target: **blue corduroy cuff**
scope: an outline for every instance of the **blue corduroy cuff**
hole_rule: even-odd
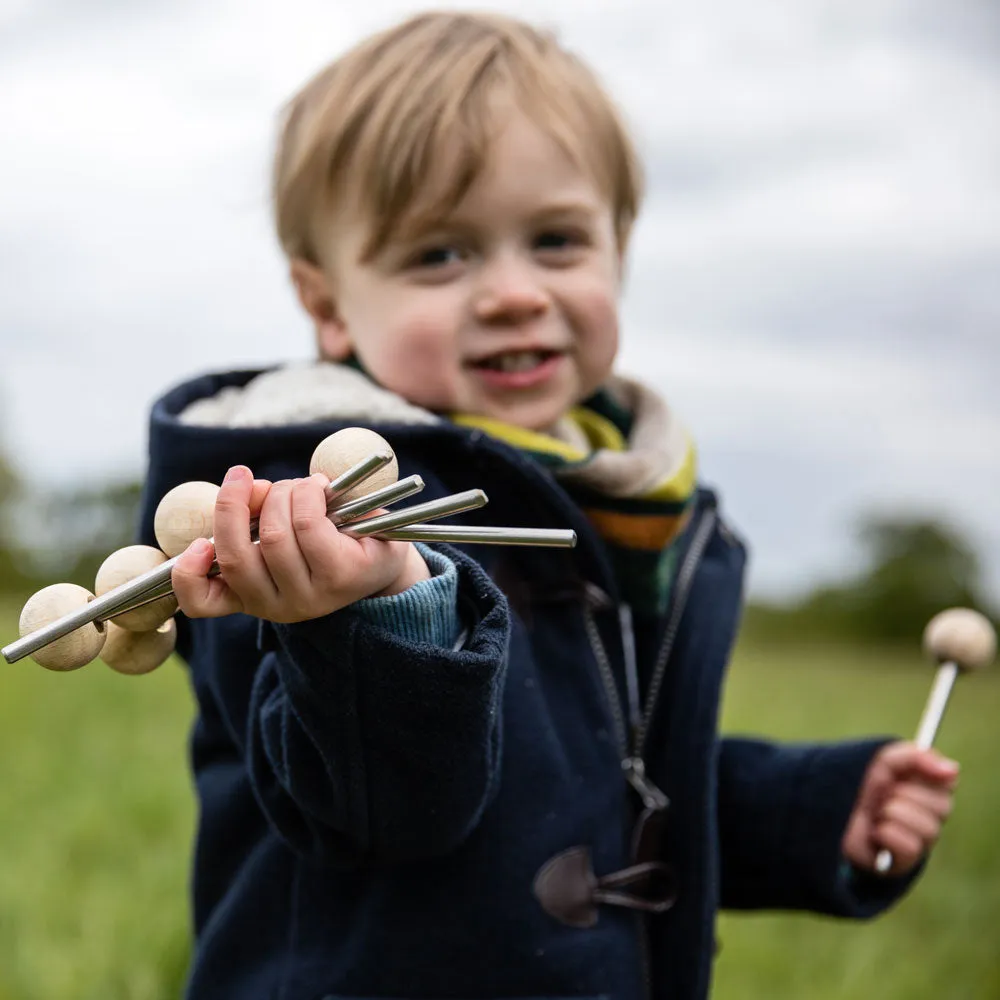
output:
[[[401,593],[386,597],[368,598],[355,603],[354,608],[369,623],[381,627],[407,641],[453,649],[463,629],[457,611],[458,573],[455,564],[446,556],[420,543],[415,543],[432,574],[431,578],[417,583]]]

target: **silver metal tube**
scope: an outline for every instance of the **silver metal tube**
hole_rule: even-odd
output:
[[[367,537],[390,529],[406,527],[425,519],[435,519],[481,507],[487,504],[488,498],[482,490],[473,489],[409,507],[396,512],[353,523],[342,528],[343,532],[354,537]]]
[[[368,479],[376,472],[393,460],[392,452],[375,452],[345,470],[341,475],[330,481],[324,490],[328,515],[337,509],[337,500],[350,489]],[[257,517],[250,520],[250,532],[252,540],[256,541],[258,537],[259,523]]]
[[[425,484],[420,476],[414,475],[405,478],[332,510],[328,516],[337,525],[345,524],[383,507],[407,498],[423,490]]]
[[[88,604],[84,610],[93,611],[100,600],[111,599],[111,603],[90,621],[105,621],[172,593],[171,578],[172,570],[179,557],[175,556],[168,561]],[[393,457],[390,452],[377,452],[368,456],[343,472],[324,488],[328,517],[341,512],[335,501],[346,492],[365,481],[391,461]],[[393,502],[390,495],[397,493],[396,499],[419,492],[424,485],[420,477],[409,477],[342,506],[343,510],[355,504],[362,508],[365,502],[378,496],[378,502],[368,510]],[[250,523],[251,539],[256,543],[259,539],[259,519],[253,518]],[[207,575],[215,576],[221,571],[214,561]]]
[[[914,742],[921,749],[928,749],[932,747],[942,720],[959,671],[957,664],[953,662],[945,662],[939,666],[931,691],[925,706]],[[891,851],[882,848],[876,858],[876,871],[883,874],[890,870],[894,860]]]
[[[367,480],[377,471],[392,461],[394,456],[391,450],[373,453],[347,469],[340,475],[331,480],[324,490],[327,502],[328,509],[347,491]]]
[[[577,537],[575,531],[560,529],[515,528],[495,526],[472,526],[413,524],[406,527],[380,531],[374,537],[390,540],[415,541],[430,541],[503,545],[518,545],[569,548],[576,546]]]
[[[139,603],[145,603],[150,588],[170,578],[170,572],[178,557],[174,557],[154,569],[142,574],[125,584],[91,601],[82,607],[58,619],[3,648],[0,652],[9,664],[35,652],[44,646],[91,622],[103,621],[128,609],[127,604],[129,600],[141,599]]]
[[[339,507],[328,508],[327,516],[335,525],[346,524],[372,511],[399,501],[422,491],[425,484],[420,476],[412,475]],[[170,576],[163,582],[152,586],[143,596],[141,602],[129,601],[127,606],[105,616],[106,620],[153,602],[173,593]],[[207,574],[211,577],[220,574],[219,564],[214,561]],[[259,539],[254,531],[252,538],[254,544],[259,544]],[[156,568],[162,573],[164,566]],[[170,563],[172,569],[176,556]]]
[[[0,653],[8,663],[13,663],[33,653],[52,642],[89,623],[105,621],[130,609],[171,593],[170,580],[173,567],[179,557],[173,557],[166,562],[99,597],[95,598],[86,605],[58,619],[3,648]],[[360,461],[330,482],[325,489],[328,506],[346,491],[364,481],[393,459],[390,452],[376,452]],[[253,534],[256,524],[251,523],[251,529]]]

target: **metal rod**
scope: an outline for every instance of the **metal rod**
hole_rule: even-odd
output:
[[[925,706],[914,742],[918,748],[926,750],[932,747],[949,701],[950,696],[959,673],[958,665],[953,662],[945,662],[939,666],[931,691]],[[876,871],[881,874],[887,873],[892,867],[894,859],[891,851],[882,848],[876,858]]]
[[[423,479],[417,475],[412,475],[332,510],[328,515],[334,524],[341,525],[357,519],[381,507],[385,507],[422,491],[425,485]]]
[[[435,519],[482,507],[489,501],[483,490],[473,489],[409,507],[394,513],[383,515],[347,525],[343,529],[344,533],[356,537],[368,537],[395,528],[402,528],[416,523],[424,519]]]
[[[328,514],[337,509],[337,501],[344,493],[367,480],[376,472],[392,461],[393,453],[384,451],[373,453],[347,469],[341,475],[330,481],[324,489],[324,493]],[[251,538],[256,541],[258,535],[259,521],[256,517],[250,520],[250,530]]]
[[[172,593],[171,572],[180,556],[176,556],[166,562],[97,598],[80,608],[17,640],[0,651],[9,664],[35,652],[44,646],[91,622],[102,622]],[[342,530],[356,537],[372,535],[378,530],[404,526],[426,518],[442,517],[483,506],[488,501],[482,490],[471,490],[412,507],[402,511],[352,523]],[[391,491],[391,486],[369,496],[381,495],[376,506],[384,506],[386,494]],[[414,480],[420,477],[409,477],[403,481],[405,489],[416,492]],[[218,566],[214,563],[208,575],[218,575]],[[385,463],[376,462],[367,475]],[[348,474],[333,481],[338,485]]]
[[[337,524],[419,492],[425,487],[420,476],[411,476],[338,507],[337,499],[350,489],[364,482],[392,460],[391,453],[377,452],[360,461],[330,482],[324,489],[328,517]],[[104,597],[118,596],[114,606],[99,615],[94,621],[106,621],[173,593],[171,582],[172,569],[179,557],[174,557],[153,570],[108,593]],[[259,541],[259,519],[253,517],[250,522],[250,537],[256,545]],[[133,596],[132,586],[148,576],[149,583],[145,590]],[[207,576],[216,576],[221,571],[218,563],[213,561]],[[92,609],[96,599],[87,606]]]
[[[488,502],[484,491],[472,490],[358,522],[353,519],[420,491],[424,485],[419,476],[412,476],[337,508],[334,499],[382,467],[389,459],[383,453],[369,457],[330,483],[326,490],[329,504],[334,506],[328,515],[336,523],[342,523],[344,532],[355,537],[372,537],[394,540],[569,547],[576,545],[576,534],[572,530],[418,524],[422,519],[442,517],[481,507]],[[174,558],[91,601],[84,607],[63,617],[3,648],[0,653],[8,663],[13,663],[85,624],[106,621],[135,608],[172,594],[171,572],[179,557]],[[209,575],[216,575],[220,570],[214,562]]]
[[[575,531],[564,529],[515,528],[495,526],[469,526],[414,523],[404,527],[380,531],[368,537],[386,540],[460,543],[475,544],[527,546],[558,548],[571,548],[576,546],[577,538]],[[171,581],[151,590],[143,600],[132,603],[107,618],[113,618],[171,595],[173,591]],[[218,564],[214,562],[207,575],[214,576],[220,572]],[[380,506],[387,502],[384,497]]]
[[[130,609],[171,593],[170,580],[173,567],[179,557],[173,557],[166,562],[99,597],[95,598],[84,606],[58,619],[3,648],[0,653],[8,663],[13,663],[33,653],[52,642],[89,623],[105,621]],[[330,482],[325,489],[328,505],[348,490],[364,481],[393,459],[390,452],[376,452],[360,461]]]
[[[336,525],[345,524],[372,511],[399,501],[422,491],[425,484],[420,476],[412,475],[341,506],[328,507],[327,517]],[[129,601],[127,606],[104,616],[103,620],[108,620],[160,599],[173,593],[171,580],[169,576],[165,580],[152,586],[144,595],[144,599],[140,602]],[[218,562],[213,561],[207,575],[212,578],[221,572]],[[259,544],[259,536],[257,531],[251,531],[251,537],[254,544]],[[162,573],[163,565],[156,568]]]
[[[517,528],[494,526],[472,526],[413,524],[406,527],[380,531],[375,537],[390,540],[415,541],[431,541],[504,545],[517,545],[568,548],[576,546],[577,537],[575,531],[560,529]]]

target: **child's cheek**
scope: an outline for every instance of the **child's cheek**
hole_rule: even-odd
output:
[[[383,362],[387,369],[383,384],[415,404],[434,409],[448,409],[454,405],[454,374],[459,363],[456,340],[435,316],[428,314],[419,314],[409,317],[409,322],[396,328],[393,336],[385,341]]]
[[[617,354],[619,342],[619,320],[617,299],[608,288],[595,285],[583,290],[575,299],[575,314],[573,320],[584,361],[588,369],[598,370],[602,369],[609,370]]]

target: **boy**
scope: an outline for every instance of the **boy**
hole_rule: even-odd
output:
[[[618,115],[589,71],[548,37],[509,19],[471,14],[425,14],[366,41],[318,76],[290,104],[274,172],[277,226],[300,300],[315,324],[321,365],[206,377],[174,390],[154,407],[145,536],[158,498],[178,481],[222,478],[214,529],[222,577],[209,578],[210,546],[194,543],[173,574],[185,619],[180,640],[200,706],[191,749],[201,808],[194,888],[196,947],[190,998],[451,997],[703,998],[708,993],[716,907],[788,907],[861,917],[879,912],[904,892],[948,810],[957,768],[934,753],[883,741],[794,748],[715,735],[720,686],[738,618],[745,551],[696,479],[693,446],[666,406],[645,386],[612,376],[623,260],[641,192],[638,162]],[[433,547],[346,538],[323,517],[322,476],[303,477],[315,444],[340,425],[371,425],[392,443],[403,474],[421,473],[428,497],[481,486],[492,502],[462,521],[576,529],[575,551]],[[895,852],[890,878],[870,874],[881,846]],[[249,545],[248,518],[259,514],[261,546]]]

